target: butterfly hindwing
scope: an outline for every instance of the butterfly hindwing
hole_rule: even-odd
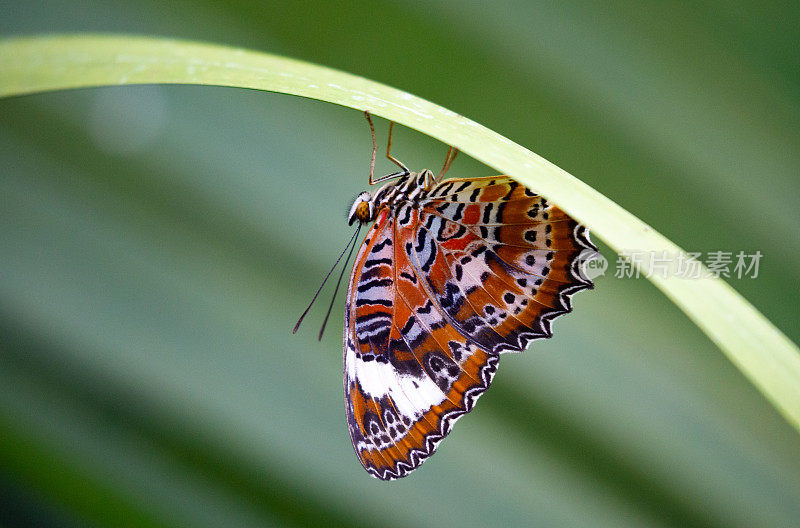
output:
[[[355,451],[366,470],[376,477],[386,480],[403,477],[430,456],[458,418],[470,410],[478,396],[487,389],[497,366],[498,356],[480,349],[453,328],[420,286],[421,277],[402,248],[408,241],[408,230],[397,229],[394,220],[385,215],[377,219],[360,249],[350,283],[345,319],[344,364],[345,403],[348,426]]]

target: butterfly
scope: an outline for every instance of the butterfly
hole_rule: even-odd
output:
[[[371,116],[365,111],[372,135],[373,145],[369,184],[387,182],[374,193],[362,192],[350,208],[349,224],[371,225],[356,256],[347,291],[343,339],[345,411],[350,437],[360,462],[369,474],[385,481],[404,477],[423,463],[450,432],[456,420],[473,409],[476,401],[488,388],[497,369],[501,352],[523,352],[531,340],[551,337],[552,319],[571,311],[571,295],[594,285],[582,272],[581,263],[597,250],[589,239],[588,230],[545,199],[506,176],[442,179],[459,152],[451,147],[438,176],[427,170],[413,172],[390,154],[392,129],[390,124],[386,156],[401,170],[379,178],[373,178],[377,146]]]

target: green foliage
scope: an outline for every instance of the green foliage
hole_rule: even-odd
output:
[[[6,41],[0,48],[0,95],[17,95],[60,89],[131,84],[164,83],[230,86],[285,93],[325,101],[373,113],[428,134],[540,192],[583,223],[614,250],[633,248],[648,255],[677,255],[684,251],[616,204],[562,170],[520,146],[466,118],[407,93],[348,74],[276,56],[209,45],[157,39],[126,37],[69,36],[32,38]],[[653,272],[647,260],[634,262],[667,296],[689,315],[800,431],[800,350],[719,277],[709,277],[694,281]]]
[[[305,101],[220,89],[139,87],[81,91],[2,101],[0,155],[7,172],[3,179],[2,374],[0,466],[6,486],[70,519],[109,525],[188,524],[429,524],[483,523],[502,517],[510,524],[577,525],[761,526],[786,524],[797,517],[797,437],[676,313],[638,281],[600,280],[597,292],[576,298],[577,310],[535,354],[505,360],[493,388],[432,461],[407,480],[387,486],[363,476],[347,443],[342,414],[336,335],[319,345],[308,335],[289,340],[288,330],[345,232],[334,220],[363,182],[369,138],[359,115]],[[615,204],[546,161],[483,127],[421,99],[358,77],[266,54],[185,42],[123,37],[52,37],[7,40],[0,45],[0,93],[7,95],[115,84],[168,83],[214,84],[283,92],[363,109],[415,128],[534,188],[586,223],[611,249],[676,250],[674,245]],[[613,176],[594,185],[613,191],[632,209],[686,207],[673,216],[643,215],[692,249],[762,249],[772,267],[759,282],[767,294],[750,291],[768,310],[783,306],[775,321],[791,321],[797,303],[780,304],[786,288],[778,256],[795,242],[759,235],[774,217],[765,209],[735,237],[693,238],[727,210],[664,191],[645,171],[647,152],[672,148],[672,167],[691,161],[702,167],[727,152],[708,134],[707,156],[667,135],[678,125],[654,103],[654,119],[620,112],[617,124],[597,124],[594,108],[613,114],[617,93],[574,110],[576,117],[552,114],[566,107],[564,90],[509,75],[523,87],[538,86],[549,111],[525,104],[518,94],[483,108],[492,92],[446,96],[450,83],[438,77],[417,83],[401,76],[403,87],[512,129],[521,144],[545,143],[561,162],[582,176],[580,141],[589,126],[601,157],[586,160]],[[796,426],[800,412],[797,348],[723,281],[662,280],[653,281],[707,333]],[[434,144],[403,134],[396,145],[408,164],[441,162]],[[472,60],[474,71],[516,71],[467,51],[446,48],[446,36],[432,34],[425,45]],[[787,143],[798,139],[776,124],[739,130]],[[628,51],[608,51],[604,57],[619,75],[638,63]],[[325,56],[327,48],[308,34],[304,56],[354,70]],[[666,138],[655,150],[624,125],[625,119]],[[586,85],[629,90],[628,101],[643,94],[598,72]],[[728,186],[708,182],[715,193],[733,193],[747,182],[733,167]],[[772,202],[779,205],[798,188],[783,182],[777,158],[772,173],[783,190]],[[514,121],[523,110],[527,119],[553,121],[534,135]],[[500,54],[505,36],[483,35],[481,48]],[[753,205],[769,203],[766,185],[745,192]],[[458,170],[473,176],[492,170],[460,158]],[[649,192],[625,194],[622,175]],[[558,52],[545,43],[540,56],[557,62]],[[415,504],[388,516],[385,504]],[[525,36],[507,19],[505,29],[522,42]],[[275,22],[272,38],[293,42]],[[728,19],[729,31],[746,31],[737,19]],[[408,71],[414,61],[385,66]],[[498,22],[484,12],[485,31]],[[453,69],[454,82],[473,87]],[[775,51],[755,46],[765,60]]]

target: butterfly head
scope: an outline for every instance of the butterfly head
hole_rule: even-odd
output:
[[[366,191],[362,191],[356,198],[350,210],[348,217],[348,224],[352,225],[356,220],[361,224],[369,223],[375,219],[375,206],[370,193]]]

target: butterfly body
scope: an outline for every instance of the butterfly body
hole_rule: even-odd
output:
[[[366,223],[373,221],[380,210],[387,209],[391,210],[397,205],[404,203],[415,203],[429,191],[436,182],[436,178],[430,170],[425,170],[418,173],[413,172],[400,176],[397,180],[386,183],[373,195],[365,191],[361,193],[354,203],[349,215],[349,223],[351,224],[355,221]]]
[[[344,324],[344,384],[347,422],[353,446],[365,470],[384,481],[405,476],[430,456],[458,418],[471,410],[478,397],[488,388],[503,352],[522,352],[532,339],[550,337],[552,319],[571,310],[570,295],[592,286],[579,269],[580,254],[586,250],[595,250],[585,229],[549,202],[505,176],[437,181],[431,170],[405,173],[372,193],[361,193],[351,209],[349,221],[373,222],[358,252],[349,284]]]

